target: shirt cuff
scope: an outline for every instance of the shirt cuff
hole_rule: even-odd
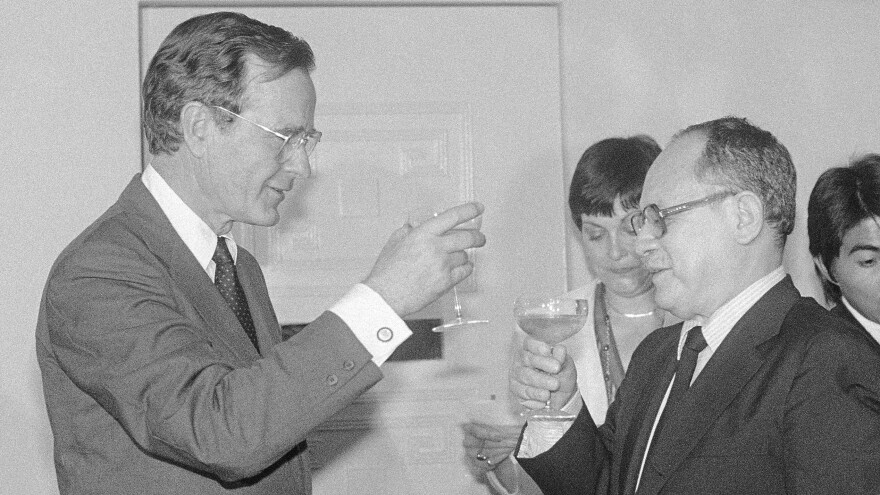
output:
[[[521,458],[533,458],[551,449],[568,430],[574,422],[574,419],[559,421],[529,421],[523,433],[523,438],[517,456]],[[562,407],[562,411],[569,413],[575,416],[579,415],[584,406],[580,393],[577,389],[566,405]]]
[[[396,349],[401,344],[413,333],[406,324],[391,308],[380,295],[364,284],[357,284],[329,309],[343,320],[349,327],[357,338],[372,356],[372,360],[377,366],[381,366]]]

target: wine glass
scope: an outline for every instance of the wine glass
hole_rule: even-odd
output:
[[[453,305],[455,317],[451,320],[432,328],[433,332],[445,332],[449,330],[461,329],[489,324],[489,320],[483,319],[472,319],[464,316],[462,305],[456,285],[452,287]],[[414,227],[420,224],[425,220],[433,216],[437,216],[438,210],[434,209],[428,210],[424,208],[418,208],[410,212],[408,223]],[[482,223],[482,214],[477,217],[457,225],[453,229],[464,230],[480,230]],[[473,250],[467,250],[469,257],[473,258]]]
[[[527,334],[536,339],[553,346],[574,335],[586,324],[588,312],[587,300],[550,296],[525,295],[518,298],[514,304],[514,314],[521,329]],[[542,421],[557,421],[575,419],[573,415],[551,407],[549,398],[543,408],[526,413],[530,419]]]

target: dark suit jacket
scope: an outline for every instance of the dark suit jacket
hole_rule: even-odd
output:
[[[740,319],[701,372],[680,405],[683,413],[668,420],[654,444],[655,455],[645,464],[638,494],[880,494],[880,356],[853,328],[808,298],[801,298],[789,277],[775,286]],[[533,459],[517,459],[547,494],[633,494],[651,426],[674,370],[681,324],[655,331],[642,342],[632,357],[630,367],[602,427],[596,428],[585,408],[570,429],[552,449]]]
[[[868,332],[848,309],[842,303],[836,305],[831,309],[831,313],[848,321],[859,330],[861,334],[869,343],[873,347],[880,353],[880,343]]]
[[[248,300],[264,356],[260,356],[206,273],[177,234],[137,174],[113,206],[64,250],[52,269],[42,299],[37,330],[37,353],[55,445],[55,462],[61,494],[311,494],[309,463],[302,443],[308,433],[380,379],[382,373],[348,327],[335,314],[326,312],[294,337],[281,344],[281,333],[259,265],[247,250],[238,249],[237,270]]]

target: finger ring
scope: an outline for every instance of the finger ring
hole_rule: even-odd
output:
[[[493,463],[490,458],[486,458],[485,461],[490,468],[493,467]]]
[[[482,439],[480,443],[480,446],[477,453],[474,457],[479,461],[487,461],[488,457],[483,453],[483,450],[485,446],[486,440]]]

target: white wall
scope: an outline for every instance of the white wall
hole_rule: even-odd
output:
[[[565,155],[569,176],[581,152],[591,143],[606,136],[648,132],[664,144],[673,132],[689,124],[735,112],[776,134],[790,148],[799,171],[799,214],[803,215],[809,190],[822,169],[843,163],[851,154],[880,150],[880,96],[874,86],[880,79],[880,64],[875,63],[880,43],[875,24],[880,15],[880,3],[865,1],[774,1],[659,2],[563,0],[562,18]],[[5,494],[56,494],[51,455],[51,439],[43,406],[33,338],[41,289],[50,265],[64,245],[111,203],[139,165],[137,3],[133,0],[80,1],[46,0],[39,2],[4,2],[0,7],[3,76],[0,80],[0,147],[4,169],[0,185],[0,231],[6,235],[0,246],[4,345],[0,346],[0,477]],[[806,252],[804,219],[801,215],[786,259],[802,291],[817,292]],[[584,279],[580,254],[573,243],[570,260],[572,286]]]
[[[138,78],[137,53],[138,49],[137,8],[135,1],[83,1],[48,0],[37,2],[3,2],[0,6],[3,75],[0,79],[0,145],[3,174],[0,183],[0,228],[4,238],[0,245],[2,296],[0,304],[3,337],[0,356],[0,492],[12,495],[57,493],[51,454],[51,441],[34,349],[34,333],[41,290],[51,263],[64,246],[114,200],[133,172],[139,168]]]

